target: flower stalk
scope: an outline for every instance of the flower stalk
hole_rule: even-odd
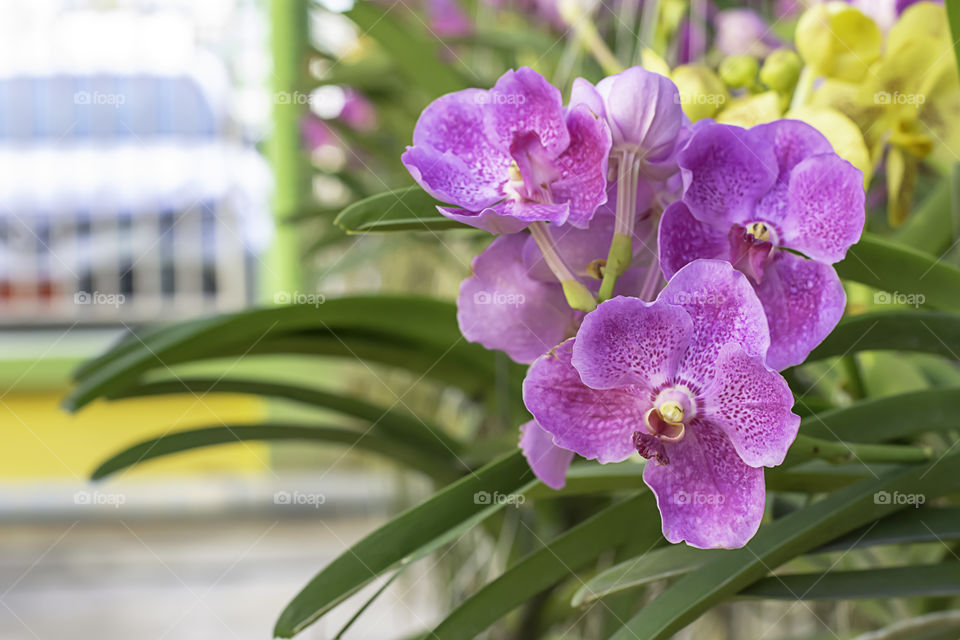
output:
[[[613,297],[613,293],[617,280],[628,269],[633,257],[633,238],[636,219],[636,207],[641,161],[636,152],[632,150],[619,152],[617,164],[617,194],[615,228],[597,300],[602,302]]]
[[[896,445],[849,443],[815,438],[799,434],[793,444],[784,463],[786,467],[817,458],[823,459],[835,464],[857,461],[865,463],[921,463],[932,459],[932,450],[928,447]]]
[[[593,294],[576,278],[559,253],[545,222],[535,222],[530,225],[530,232],[541,252],[547,265],[561,285],[568,304],[574,309],[587,312],[591,311],[597,306]]]

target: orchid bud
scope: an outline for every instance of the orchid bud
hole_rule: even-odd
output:
[[[718,69],[720,77],[726,85],[732,88],[749,88],[754,85],[758,69],[758,64],[756,59],[752,56],[743,54],[727,57],[720,64]]]
[[[789,49],[778,49],[770,54],[766,59],[759,73],[759,78],[762,83],[772,89],[784,93],[790,93],[796,85],[803,65],[802,61],[796,53]]]
[[[684,112],[692,121],[696,121],[714,116],[727,101],[729,96],[726,87],[719,77],[710,69],[704,66],[696,65],[682,65],[673,70],[672,79],[678,88],[681,105]]]

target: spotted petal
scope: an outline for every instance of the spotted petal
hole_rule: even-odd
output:
[[[763,278],[756,290],[765,311],[770,330],[771,342],[766,361],[771,368],[779,370],[802,363],[813,349],[823,341],[836,326],[843,314],[846,300],[843,286],[833,267],[786,252],[779,252],[765,269]]]
[[[671,203],[664,211],[661,217],[658,234],[659,258],[660,265],[665,277],[670,278],[683,266],[699,258],[718,259],[730,259],[730,245],[727,232],[718,228],[699,221],[691,215],[688,208],[682,201]]]
[[[570,209],[568,223],[579,228],[586,228],[598,207],[607,201],[606,178],[611,141],[609,129],[584,106],[572,108],[566,120],[570,136],[570,146],[556,159],[556,167],[560,173],[559,178],[551,185],[554,201],[569,203]]]
[[[787,192],[789,208],[780,225],[783,236],[780,240],[782,245],[799,251],[810,258],[831,264],[842,260],[850,246],[859,240],[865,221],[865,197],[861,172],[839,156],[829,154],[810,157],[797,165],[792,171]]]
[[[507,71],[488,93],[488,107],[484,114],[484,128],[488,139],[499,149],[509,149],[516,134],[535,133],[545,150],[555,158],[570,144],[570,137],[565,121],[560,91],[530,67],[523,67],[515,71]]]
[[[772,146],[760,136],[736,126],[711,123],[697,128],[687,145],[678,155],[684,186],[684,200],[693,216],[703,222],[727,229],[735,224],[744,224],[752,221],[757,203],[775,184],[779,173],[777,159]]]
[[[784,379],[777,373],[767,367],[759,356],[748,355],[738,344],[729,343],[722,348],[717,361],[717,375],[702,396],[705,409],[703,419],[719,427],[727,436],[741,459],[749,466],[775,466],[782,463],[788,449],[796,437],[801,419],[790,410],[794,402],[792,393]]]
[[[596,389],[609,389],[630,385],[647,390],[652,390],[673,379],[679,362],[690,341],[694,329],[690,317],[683,308],[663,302],[647,303],[637,298],[617,297],[603,303],[585,317],[578,333],[572,360],[584,384]]]
[[[570,362],[575,340],[571,339],[536,360],[530,368],[523,385],[523,398],[527,408],[542,427],[553,436],[554,445],[571,450],[583,457],[605,463],[622,461],[634,454],[633,434],[643,422],[644,415],[651,407],[649,396],[631,387],[603,390],[596,390],[584,385],[577,371]]]
[[[717,360],[722,347],[729,342],[737,343],[748,353],[764,357],[769,346],[768,326],[761,303],[746,277],[727,262],[715,260],[696,260],[681,268],[671,279],[656,300],[683,307],[693,320],[693,331],[689,346],[678,367],[680,377],[694,387],[701,389],[713,379]]]
[[[488,92],[477,89],[467,89],[440,97],[428,106],[420,116],[414,130],[413,143],[400,158],[416,181],[429,193],[440,201],[473,210],[480,210],[494,203],[501,198],[500,187],[507,179],[510,158],[506,151],[507,147],[499,147],[484,135],[483,105],[488,101]]]
[[[663,466],[650,459],[644,470],[644,480],[655,494],[662,519],[663,536],[672,543],[686,541],[689,545],[700,548],[738,548],[747,543],[758,530],[764,510],[765,492],[762,467],[750,467],[743,462],[722,430],[712,424],[695,421],[688,426],[686,435],[681,441],[664,445],[669,462]]]

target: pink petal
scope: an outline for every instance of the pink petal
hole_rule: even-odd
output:
[[[671,279],[656,300],[683,307],[693,320],[693,332],[689,346],[679,365],[679,376],[696,390],[702,390],[714,377],[716,362],[722,347],[729,342],[737,343],[748,353],[764,357],[769,346],[768,326],[761,303],[746,277],[727,262],[715,260],[696,260],[681,268]]]
[[[473,275],[462,282],[457,303],[457,318],[462,333],[467,340],[482,344],[485,348],[505,351],[514,361],[528,364],[575,333],[580,314],[570,309],[559,284],[535,280],[528,275],[521,253],[526,239],[525,233],[497,237],[472,263]]]
[[[659,226],[658,238],[660,266],[668,279],[685,265],[698,258],[719,259],[728,259],[730,255],[727,233],[717,228],[699,221],[690,214],[689,210],[682,201],[671,203],[663,212]]]
[[[637,298],[617,297],[603,303],[585,317],[578,333],[572,360],[584,384],[595,389],[610,389],[630,384],[651,391],[673,379],[680,359],[689,343],[693,330],[690,317],[683,308],[662,302],[647,303]]]
[[[772,263],[765,268],[764,276],[756,290],[765,310],[771,337],[771,342],[766,359],[767,365],[776,370],[780,370],[802,363],[813,349],[823,341],[836,326],[843,314],[846,300],[842,284],[833,267],[826,264],[781,251],[776,254]]]
[[[672,543],[686,541],[688,545],[700,548],[737,548],[747,543],[758,530],[764,511],[765,491],[762,467],[751,467],[743,463],[728,439],[719,428],[708,423],[693,421],[687,428],[685,437],[681,441],[664,446],[669,462],[663,466],[649,459],[644,470],[644,480],[655,494],[662,519],[663,536]]]
[[[779,374],[767,367],[759,356],[749,355],[735,343],[728,343],[720,352],[717,364],[717,375],[702,396],[704,404],[704,419],[722,429],[730,440],[743,462],[751,467],[780,465],[798,432],[800,418],[790,410],[794,403],[793,395],[786,382]]]
[[[523,67],[515,71],[507,71],[489,92],[489,108],[485,110],[484,126],[487,138],[499,149],[509,149],[515,134],[531,132],[537,134],[543,147],[556,158],[571,142],[565,121],[560,91],[529,67]]]
[[[543,429],[534,419],[527,422],[520,427],[521,432],[520,447],[531,468],[536,476],[546,485],[555,490],[562,489],[565,485],[566,473],[574,457],[574,452],[559,447],[554,444],[552,435]]]
[[[635,452],[632,435],[643,423],[643,416],[652,407],[649,394],[631,387],[606,390],[595,390],[584,385],[571,362],[571,353],[575,342],[572,338],[536,360],[530,368],[523,385],[523,396],[526,407],[545,430],[553,435],[554,445],[571,450],[588,459],[597,459],[600,463],[618,462],[631,457]]]

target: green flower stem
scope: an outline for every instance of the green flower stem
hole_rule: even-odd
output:
[[[897,445],[851,443],[821,439],[799,434],[790,449],[782,466],[790,466],[818,458],[837,464],[849,462],[880,463],[918,463],[930,460],[933,454],[929,447],[921,447]]]
[[[561,0],[559,7],[560,14],[564,21],[574,32],[581,45],[590,52],[607,75],[613,75],[624,70],[623,66],[609,48],[597,30],[590,16],[579,4],[576,0]]]
[[[533,222],[529,228],[532,236],[537,244],[546,263],[561,285],[568,303],[572,309],[588,312],[593,310],[596,306],[596,301],[588,289],[581,283],[577,279],[558,252],[551,235],[544,222]]]
[[[613,297],[613,291],[619,276],[623,274],[632,260],[633,254],[633,246],[632,235],[623,235],[619,233],[615,233],[612,240],[610,249],[603,273],[603,277],[598,295],[598,301],[602,302]]]

